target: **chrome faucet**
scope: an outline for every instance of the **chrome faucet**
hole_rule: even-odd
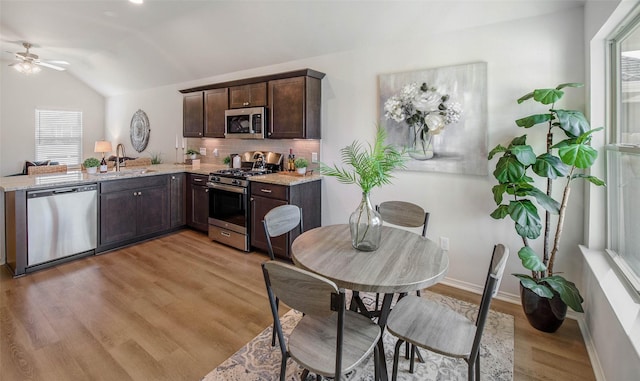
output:
[[[120,150],[122,151],[122,155],[123,161],[124,163],[124,157],[126,157],[125,149],[124,145],[120,143],[120,144],[117,145],[116,152],[116,171],[120,171]]]

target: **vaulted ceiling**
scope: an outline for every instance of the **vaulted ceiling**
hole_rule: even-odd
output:
[[[374,44],[390,44],[417,30],[439,33],[544,14],[582,5],[584,1],[565,0],[437,1],[323,1],[317,0],[295,1],[147,0],[140,6],[124,0],[86,0],[64,1],[0,0],[0,45],[3,66],[13,62],[13,55],[7,52],[23,51],[22,42],[28,41],[34,45],[32,52],[44,59],[60,59],[70,62],[69,72],[105,96],[189,81],[227,73],[364,47]]]

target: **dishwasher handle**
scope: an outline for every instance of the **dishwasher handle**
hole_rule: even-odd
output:
[[[87,184],[89,185],[84,185],[68,187],[63,187],[59,188],[31,191],[27,192],[27,197],[28,199],[54,196],[72,193],[76,193],[89,191],[93,191],[97,190],[97,184]]]

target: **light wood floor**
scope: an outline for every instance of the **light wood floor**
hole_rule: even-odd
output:
[[[210,242],[205,235],[189,231],[177,233],[99,256],[82,259],[15,279],[3,268],[0,272],[0,380],[199,380],[271,323],[270,314],[259,264],[267,258],[263,253],[244,253]],[[519,306],[497,301],[494,305],[495,309],[515,316],[515,380],[595,380],[577,322],[568,319],[556,334],[542,334],[529,326]],[[443,286],[431,289],[461,299],[479,302],[477,295]]]

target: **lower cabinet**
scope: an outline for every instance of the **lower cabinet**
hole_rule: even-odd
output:
[[[134,242],[152,234],[170,229],[169,176],[150,176],[144,178],[128,179],[104,182],[100,184],[100,218],[99,251],[110,249],[125,244]]]
[[[186,225],[186,177],[185,173],[178,173],[176,174],[169,175],[170,185],[170,228],[177,228]]]
[[[289,204],[296,205],[302,208],[304,231],[321,226],[321,185],[320,180],[288,186],[255,182],[251,181],[251,247],[267,251],[267,244],[262,221],[267,213],[277,206]],[[291,259],[290,247],[293,241],[298,235],[296,231],[271,239],[274,255],[283,259]]]
[[[206,175],[189,174],[187,182],[187,199],[186,203],[187,207],[187,225],[193,229],[207,233],[208,231],[209,203],[209,197],[208,188],[206,187],[207,177]]]

